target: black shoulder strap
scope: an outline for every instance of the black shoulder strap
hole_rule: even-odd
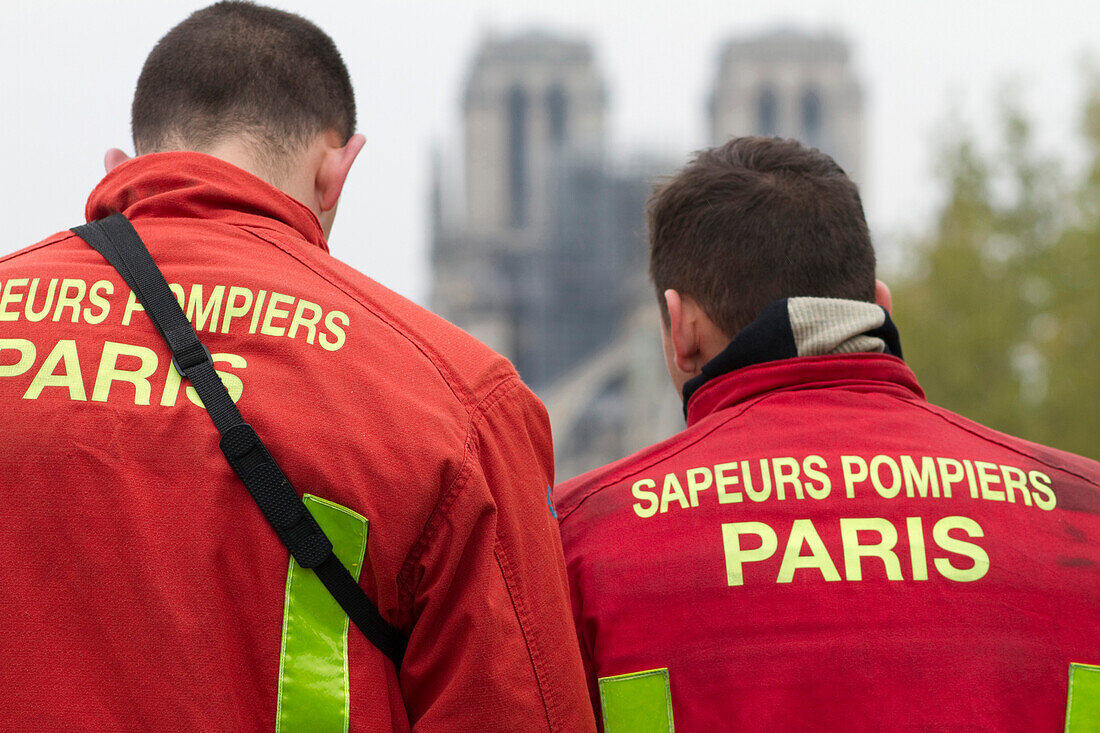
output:
[[[302,568],[311,568],[355,624],[373,644],[390,658],[399,670],[405,649],[405,641],[401,634],[384,620],[373,603],[334,554],[331,544],[253,428],[245,422],[214,368],[210,353],[201,342],[144,244],[126,217],[115,214],[72,229],[74,233],[99,252],[123,277],[172,351],[176,368],[194,386],[221,436],[220,446],[226,457],[279,537]]]

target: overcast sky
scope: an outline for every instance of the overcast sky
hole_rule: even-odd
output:
[[[784,27],[837,31],[852,42],[854,66],[865,90],[865,204],[877,241],[892,243],[924,228],[937,203],[933,175],[935,143],[951,122],[964,124],[985,140],[993,140],[998,91],[1006,82],[1017,81],[1025,108],[1033,114],[1041,147],[1072,160],[1082,96],[1081,63],[1088,55],[1100,66],[1100,2],[1090,0],[1009,1],[772,0],[766,4],[723,1],[478,0],[474,2],[408,0],[337,2],[293,0],[274,4],[308,17],[333,36],[348,65],[357,93],[361,129],[369,141],[350,177],[331,240],[332,253],[394,289],[424,303],[428,290],[426,206],[432,145],[455,148],[460,140],[459,105],[462,86],[475,49],[488,32],[503,34],[539,28],[591,40],[610,93],[610,147],[621,155],[645,150],[684,159],[690,151],[706,144],[705,102],[714,78],[718,51],[724,40]],[[81,222],[86,196],[102,176],[102,152],[114,145],[129,150],[129,104],[141,64],[158,37],[204,2],[41,0],[4,4],[0,26],[0,132],[6,148],[0,186],[6,219],[0,255],[33,243],[53,232]]]

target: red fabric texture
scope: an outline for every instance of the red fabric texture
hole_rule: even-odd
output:
[[[466,334],[332,258],[313,212],[264,182],[220,160],[191,152],[137,157],[109,173],[88,199],[89,220],[120,210],[131,219],[170,283],[179,285],[189,314],[223,374],[240,388],[239,406],[296,487],[353,509],[369,519],[368,552],[360,582],[387,620],[409,636],[401,673],[353,627],[349,634],[351,731],[587,730],[593,727],[572,625],[559,537],[547,504],[553,457],[547,414],[507,361]],[[0,474],[5,476],[0,542],[0,680],[0,728],[27,730],[274,730],[288,555],[222,456],[210,417],[172,382],[168,349],[142,312],[127,313],[128,288],[101,256],[67,231],[0,260],[0,410]]]
[[[676,732],[811,730],[952,730],[1059,731],[1065,722],[1069,663],[1100,664],[1100,464],[995,432],[926,402],[912,373],[900,359],[876,353],[790,359],[756,365],[713,379],[691,397],[686,430],[627,459],[564,483],[555,491],[576,624],[594,702],[598,706],[597,678],[668,667]],[[920,495],[923,458],[933,458]]]

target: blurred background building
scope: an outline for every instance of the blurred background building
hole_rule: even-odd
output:
[[[710,103],[711,140],[715,145],[723,142],[732,134],[752,134],[795,138],[832,156],[857,183],[862,182],[862,93],[850,63],[850,50],[847,42],[838,36],[802,33],[792,30],[780,30],[765,35],[729,41],[722,50]]]
[[[538,32],[485,40],[473,61],[463,94],[463,175],[456,177],[436,160],[432,191],[432,309],[507,356],[549,409],[554,433],[559,481],[624,456],[683,428],[682,408],[668,381],[660,345],[656,299],[647,277],[644,207],[655,178],[673,172],[677,163],[635,152],[627,162],[609,159],[605,135],[608,93],[589,43]],[[831,36],[808,36],[786,31],[728,43],[722,53],[710,102],[712,140],[717,144],[732,135],[761,134],[797,137],[832,154],[858,179],[860,160],[861,96],[850,66],[846,42]]]

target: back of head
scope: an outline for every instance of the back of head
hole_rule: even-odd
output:
[[[278,169],[286,158],[314,136],[333,130],[346,142],[355,129],[355,102],[349,74],[332,40],[314,24],[297,15],[245,2],[225,1],[195,12],[162,37],[147,59],[139,78],[132,108],[132,131],[138,154],[180,149],[204,152],[232,137],[248,143],[259,161]]]
[[[857,187],[830,157],[796,141],[776,138],[742,137],[702,152],[680,172],[656,189],[649,202],[650,273],[659,297],[670,288],[693,298],[724,333],[731,337],[751,322],[767,303],[780,298],[806,296],[875,301],[875,258]]]

